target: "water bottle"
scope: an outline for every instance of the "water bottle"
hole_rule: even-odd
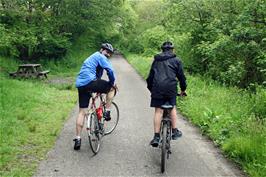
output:
[[[96,109],[96,114],[99,121],[101,121],[101,120],[103,116],[103,111],[102,107],[100,107]]]

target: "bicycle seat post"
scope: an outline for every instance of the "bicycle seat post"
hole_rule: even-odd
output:
[[[166,117],[169,117],[169,115],[172,109],[173,109],[173,105],[171,105],[167,102],[160,107],[164,110],[163,115],[164,119]]]

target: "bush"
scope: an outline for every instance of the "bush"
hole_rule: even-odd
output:
[[[0,55],[6,56],[13,55],[11,56],[16,56],[18,55],[18,51],[12,46],[12,43],[13,39],[9,30],[5,28],[5,26],[4,25],[0,23]]]
[[[162,43],[168,40],[170,40],[171,42],[172,39],[163,26],[156,26],[156,27],[149,29],[142,33],[142,34],[138,39],[143,46],[144,46],[144,50],[148,49],[159,50],[160,50],[160,45],[161,47]]]
[[[190,56],[191,54],[191,34],[189,33],[184,33],[182,34],[173,36],[173,41],[175,48],[175,52],[177,55],[177,56],[181,58],[185,68],[191,69],[189,68],[192,67],[194,62]]]
[[[140,40],[136,39],[135,39],[131,42],[130,42],[129,46],[128,51],[135,53],[143,53],[144,51],[144,47],[141,42]]]

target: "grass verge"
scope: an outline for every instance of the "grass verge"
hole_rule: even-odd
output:
[[[0,109],[1,115],[0,125],[1,127],[0,134],[1,138],[0,153],[1,157],[0,168],[0,176],[31,176],[40,160],[43,159],[48,150],[52,147],[56,138],[59,133],[64,122],[68,116],[76,101],[76,93],[72,90],[59,90],[44,83],[35,81],[13,80],[2,78],[0,82],[1,92],[1,105]]]
[[[74,81],[83,61],[92,53],[93,50],[90,37],[89,39],[85,33],[75,44],[63,59],[48,59],[37,62],[42,64],[44,69],[49,69],[48,81],[40,81],[33,79],[29,80],[19,79],[13,79],[8,76],[8,72],[17,71],[18,65],[23,62],[5,57],[0,57],[0,98],[1,96],[0,108],[0,176],[31,176],[33,175],[40,160],[44,158],[46,154],[53,146],[57,136],[60,132],[66,119],[76,103],[77,99],[77,95],[74,84]]]
[[[251,177],[259,177],[266,176],[266,124],[266,90],[261,88],[255,95],[248,92],[234,88],[223,87],[214,81],[194,76],[187,76],[188,84],[188,97],[181,100],[179,99],[177,104],[182,113],[202,130],[202,133],[208,135],[225,153],[229,157],[242,166],[242,167]],[[152,58],[142,57],[138,55],[129,54],[127,57],[128,62],[133,65],[139,74],[146,78],[149,71],[152,60]]]

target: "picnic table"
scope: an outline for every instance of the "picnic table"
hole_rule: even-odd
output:
[[[9,73],[9,75],[13,77],[30,78],[40,78],[44,77],[47,78],[47,74],[49,73],[49,70],[47,70],[43,71],[42,68],[41,64],[22,64],[18,66],[18,70],[14,72]]]

